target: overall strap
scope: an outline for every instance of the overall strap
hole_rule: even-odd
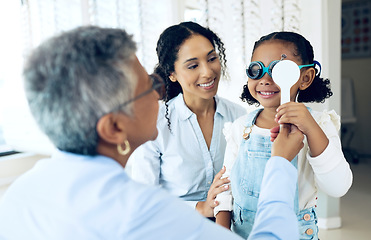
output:
[[[263,109],[264,108],[259,108],[261,109],[257,109],[249,113],[246,120],[243,133],[243,138],[244,140],[248,140],[250,138],[250,134],[252,130],[252,126],[253,126],[255,122],[257,117],[259,114]]]
[[[245,125],[246,128],[250,127],[255,123],[256,119],[259,114],[263,109],[264,108],[261,108],[257,109],[249,113],[246,120]]]

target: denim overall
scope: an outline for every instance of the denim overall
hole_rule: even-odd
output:
[[[252,133],[251,132],[247,140],[243,139],[240,145],[239,153],[231,173],[231,184],[234,200],[232,222],[232,230],[245,239],[250,235],[255,218],[262,180],[266,164],[271,156],[271,149],[272,143],[269,136],[264,136]],[[305,209],[299,212],[298,195],[298,188],[296,192],[294,204],[294,210],[298,217],[299,232],[301,236],[301,239],[311,239],[318,240],[318,235],[317,218],[314,208]],[[245,127],[249,128],[254,124],[257,117],[262,109],[257,109],[248,115]],[[297,156],[290,162],[297,168],[298,157]]]

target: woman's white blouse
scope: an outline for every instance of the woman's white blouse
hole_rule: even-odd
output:
[[[225,99],[215,96],[216,106],[216,111],[214,117],[214,125],[210,148],[208,148],[202,132],[197,120],[197,116],[186,106],[182,94],[179,95],[168,102],[168,104],[171,132],[168,128],[168,122],[165,117],[166,109],[164,103],[160,108],[158,118],[157,126],[159,134],[156,140],[148,142],[136,149],[129,160],[132,166],[132,177],[136,180],[143,183],[157,185],[161,185],[164,189],[188,202],[190,205],[195,206],[197,202],[206,200],[208,191],[213,181],[215,174],[219,172],[223,164],[226,141],[223,135],[222,130],[226,122],[230,122],[245,114],[246,110],[242,107]]]
[[[318,124],[324,132],[329,140],[329,143],[325,150],[318,157],[311,157],[306,137],[304,140],[304,146],[298,155],[298,176],[299,208],[301,210],[315,206],[317,201],[317,188],[321,189],[324,193],[334,197],[340,197],[346,194],[352,183],[353,177],[349,164],[344,157],[338,132],[340,128],[340,118],[334,110],[326,111],[321,112],[311,111],[312,115]],[[226,138],[227,144],[224,161],[224,166],[226,167],[226,171],[223,177],[229,177],[238,153],[246,120],[248,113],[232,123],[226,123],[223,132]],[[220,211],[233,211],[233,189],[218,195],[216,199],[220,204],[214,210],[214,216]],[[264,129],[254,126],[252,131],[258,132],[263,135],[270,135],[269,129]]]

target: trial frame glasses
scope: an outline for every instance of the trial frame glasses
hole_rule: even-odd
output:
[[[268,73],[269,76],[272,77],[272,72],[274,67],[280,60],[274,60],[267,66],[269,67],[265,67],[263,63],[259,61],[255,61],[250,63],[248,68],[246,69],[246,73],[248,77],[254,80],[257,80],[261,78],[266,74],[264,73]],[[312,64],[302,65],[298,65],[299,69],[301,69],[304,67],[312,67],[316,64],[314,63]]]

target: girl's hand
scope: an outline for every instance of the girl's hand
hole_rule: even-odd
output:
[[[329,142],[328,138],[317,123],[308,110],[304,104],[300,103],[293,102],[289,102],[282,105],[277,108],[277,113],[275,119],[276,123],[282,124],[286,123],[295,125],[307,138],[308,145],[310,149],[310,153],[312,157],[316,157],[322,153],[326,148]],[[278,135],[272,135],[276,137]]]
[[[197,203],[196,208],[196,210],[206,217],[214,217],[214,208],[220,204],[216,200],[215,202],[216,197],[219,193],[223,192],[229,189],[229,185],[223,185],[228,183],[231,181],[227,178],[225,178],[221,179],[222,175],[224,174],[226,170],[224,166],[216,175],[210,187],[206,201],[202,201]]]
[[[275,126],[277,127],[272,127],[274,128],[270,129],[270,135],[271,139],[270,139],[272,143],[273,141],[274,143],[274,141],[278,135],[279,134],[280,126]]]
[[[318,128],[319,126],[318,125],[304,104],[300,103],[293,102],[289,102],[282,105],[277,108],[277,113],[275,119],[276,123],[282,124],[287,123],[295,125],[303,134],[308,135],[310,131],[314,128]]]

